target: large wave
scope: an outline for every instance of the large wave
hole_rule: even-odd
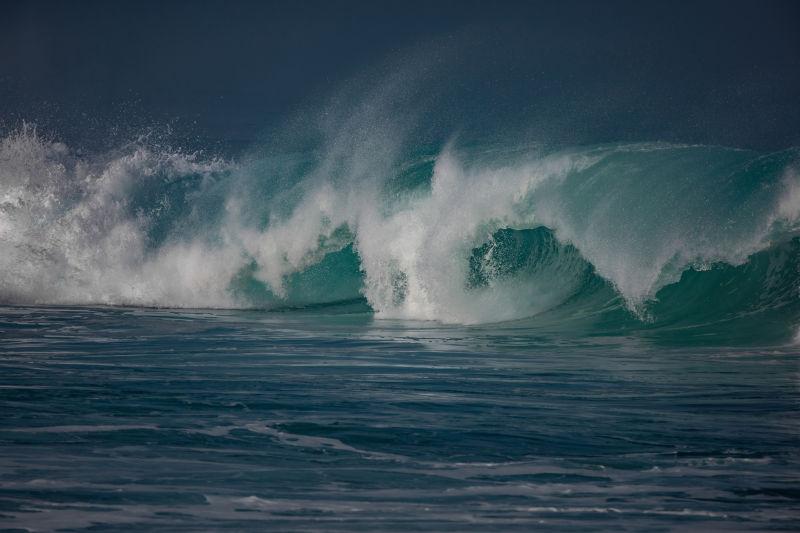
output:
[[[108,153],[85,156],[24,126],[0,140],[0,302],[18,304],[102,304],[171,307],[280,308],[363,301],[380,317],[421,319],[470,324],[526,319],[607,321],[614,315],[617,329],[627,324],[689,327],[765,315],[786,335],[800,319],[800,182],[797,149],[765,154],[723,147],[646,143],[549,150],[538,147],[465,147],[450,143],[439,150],[408,149],[388,135],[351,131],[357,124],[344,125],[349,134],[335,136],[309,150],[256,149],[235,161],[175,150],[143,138]]]

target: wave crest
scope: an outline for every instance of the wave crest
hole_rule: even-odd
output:
[[[548,152],[539,149],[461,150],[449,145],[436,155],[386,148],[390,136],[364,137],[357,151],[334,141],[334,149],[300,153],[258,152],[236,162],[156,146],[140,140],[107,154],[80,156],[63,144],[44,139],[27,124],[0,142],[0,300],[7,303],[140,305],[176,307],[286,307],[364,298],[378,316],[474,323],[515,320],[567,307],[584,317],[589,301],[596,311],[618,308],[643,320],[679,315],[669,304],[703,271],[726,269],[734,285],[759,275],[765,283],[780,279],[781,293],[750,291],[750,300],[768,297],[796,307],[798,279],[795,245],[800,223],[800,183],[797,150],[766,154],[716,147],[651,144],[614,145]],[[769,267],[754,267],[766,256]],[[751,300],[736,309],[753,308]]]

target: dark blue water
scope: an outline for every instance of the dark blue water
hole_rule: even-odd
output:
[[[0,309],[0,528],[43,531],[185,531],[212,530],[471,531],[592,530],[635,531],[796,530],[800,525],[800,397],[797,347],[672,347],[647,337],[559,337],[524,326],[444,326],[429,322],[378,320],[367,314],[166,311],[111,308],[53,308],[9,307]]]

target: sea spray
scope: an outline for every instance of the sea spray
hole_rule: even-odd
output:
[[[364,298],[378,317],[423,319],[465,324],[517,320],[591,301],[601,289],[603,309],[610,300],[643,325],[662,322],[682,306],[663,299],[688,279],[722,268],[733,269],[729,283],[753,284],[753,275],[771,289],[742,291],[761,303],[738,301],[738,309],[713,301],[730,317],[778,306],[785,312],[787,332],[796,319],[799,281],[796,242],[798,227],[797,150],[764,154],[728,148],[651,143],[606,145],[546,151],[540,148],[481,151],[449,144],[430,155],[385,148],[387,137],[329,141],[328,152],[253,152],[237,162],[165,148],[140,139],[108,154],[79,155],[26,125],[2,139],[0,146],[0,296],[5,303],[134,305],[168,307],[300,307]],[[708,310],[682,308],[685,315],[708,315]],[[758,254],[772,257],[762,269]],[[747,271],[747,279],[737,279],[734,273]]]

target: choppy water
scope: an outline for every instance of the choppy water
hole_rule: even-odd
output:
[[[138,309],[5,307],[0,310],[0,527],[33,530],[428,530],[445,531],[616,530],[635,531],[794,530],[800,526],[800,398],[797,347],[716,347],[669,344],[653,336],[562,336],[526,326],[449,326],[428,322],[378,320],[368,313],[164,311]]]

